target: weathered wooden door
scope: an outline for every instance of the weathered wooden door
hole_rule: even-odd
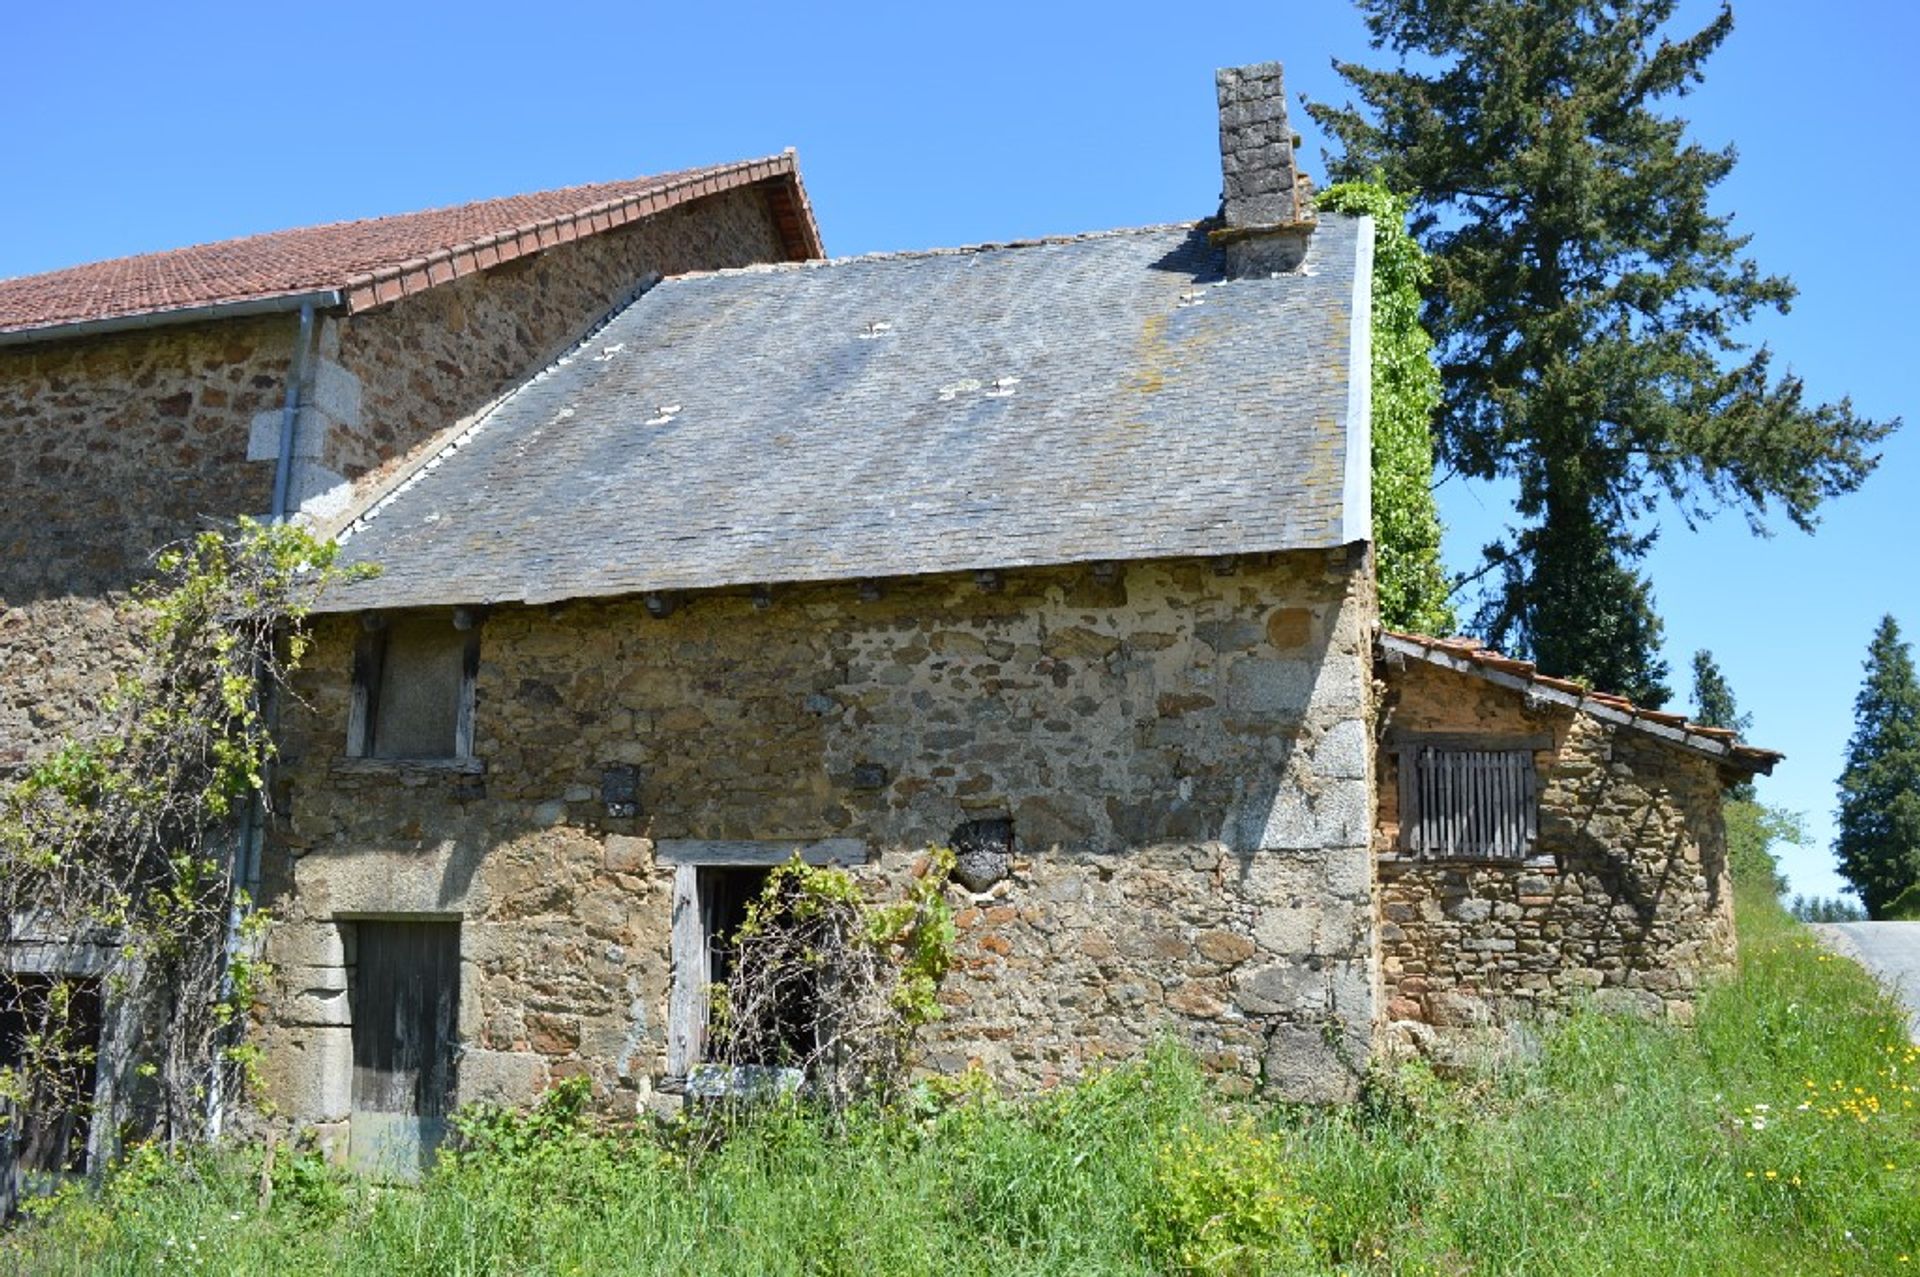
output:
[[[352,1014],[353,1071],[350,1128],[351,1161],[358,1169],[411,1178],[425,1168],[445,1133],[455,1091],[455,1050],[459,993],[459,928],[456,922],[356,922],[357,955]]]

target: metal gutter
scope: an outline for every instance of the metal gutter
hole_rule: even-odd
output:
[[[243,806],[228,876],[232,892],[224,950],[229,971],[240,950],[242,924],[259,890],[266,828],[262,791],[250,791]],[[291,470],[303,389],[314,331],[315,296],[298,297],[298,328],[289,366],[269,516],[272,523],[286,523],[289,515]],[[217,1139],[223,1131],[227,1105],[222,1071],[216,1066],[208,1091],[207,1128],[210,1138]],[[252,673],[271,737],[278,738],[278,699],[258,660]],[[223,972],[223,993],[230,988],[230,975]],[[338,293],[328,294],[337,302]]]
[[[309,308],[328,309],[342,304],[342,294],[337,288],[152,311],[95,320],[64,322],[0,332],[0,347],[50,342],[75,338],[151,329],[204,321],[283,313]]]

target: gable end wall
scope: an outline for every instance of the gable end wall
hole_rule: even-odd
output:
[[[0,776],[38,754],[62,733],[85,728],[112,679],[112,662],[129,654],[125,591],[142,575],[150,552],[214,522],[268,512],[298,317],[290,313],[0,348],[0,649]],[[322,317],[309,370],[296,452],[294,498],[321,515],[345,506],[351,482],[373,476],[554,359],[647,276],[782,260],[785,252],[763,190],[743,187],[350,317]]]

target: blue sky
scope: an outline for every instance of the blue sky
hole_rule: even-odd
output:
[[[1280,58],[1296,95],[1342,97],[1328,60],[1371,58],[1357,13],[1336,0],[1215,2],[1192,12],[1130,5],[621,5],[179,5],[13,5],[0,22],[8,55],[7,142],[0,155],[0,277],[269,229],[399,211],[796,148],[831,253],[922,247],[1195,218],[1213,211],[1219,188],[1211,72],[1217,66]],[[1794,276],[1802,293],[1791,314],[1755,327],[1819,399],[1849,394],[1868,415],[1920,417],[1915,386],[1920,239],[1907,224],[1920,192],[1904,136],[1920,118],[1920,86],[1907,62],[1920,41],[1920,9],[1904,4],[1746,2],[1703,87],[1680,106],[1702,142],[1738,144],[1742,163],[1720,192],[1765,268]],[[1920,634],[1920,424],[1894,438],[1864,491],[1831,504],[1815,537],[1784,527],[1758,539],[1731,513],[1695,533],[1671,516],[1650,562],[1681,697],[1691,651],[1711,647],[1753,721],[1752,738],[1790,753],[1761,796],[1808,815],[1814,846],[1787,859],[1794,888],[1830,894],[1831,807],[1865,646],[1883,612]],[[1508,517],[1500,490],[1452,483],[1441,490],[1451,565],[1464,568]],[[1301,114],[1310,171],[1322,171],[1319,136]],[[1703,24],[1712,7],[1686,3],[1681,24]]]

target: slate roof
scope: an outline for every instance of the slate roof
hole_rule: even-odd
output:
[[[616,227],[704,196],[759,182],[773,184],[775,212],[790,257],[820,257],[820,239],[798,177],[797,161],[790,151],[779,156],[474,202],[446,208],[267,233],[204,245],[105,261],[0,281],[0,335],[330,291],[351,311],[362,310],[544,248]]]
[[[1689,721],[1684,715],[1646,709],[1621,696],[1589,689],[1572,680],[1542,674],[1532,662],[1506,656],[1469,637],[1441,638],[1383,630],[1379,641],[1384,651],[1419,660],[1460,673],[1476,676],[1548,701],[1579,709],[1599,718],[1648,733],[1750,773],[1769,773],[1786,755],[1743,743],[1736,732]]]
[[[1367,353],[1371,236],[1363,220],[1326,216],[1300,273],[1228,282],[1201,226],[1167,226],[1018,244],[723,271],[668,280],[630,304],[568,358],[520,388],[343,533],[346,560],[379,562],[382,576],[328,593],[326,610],[559,599],[766,583],[851,579],[1087,561],[1239,554],[1336,546],[1369,537],[1367,390]]]

